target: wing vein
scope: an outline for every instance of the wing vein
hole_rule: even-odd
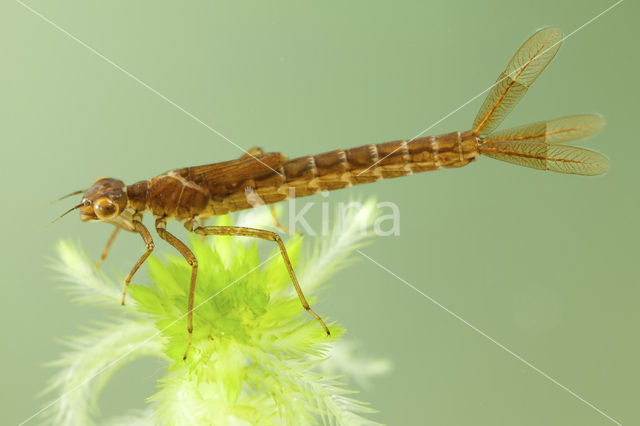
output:
[[[508,84],[490,110],[483,118],[480,124],[479,123],[473,131],[477,133],[484,125],[493,114],[496,109],[502,102],[511,88],[517,81],[520,77],[524,71],[538,55],[542,48],[539,48],[536,52],[520,69],[516,76]],[[510,77],[510,75],[506,75],[506,76],[496,82],[494,85],[495,86],[503,80]]]

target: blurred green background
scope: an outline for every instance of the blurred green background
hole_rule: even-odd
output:
[[[544,173],[483,158],[467,167],[365,185],[331,194],[332,203],[372,195],[397,204],[401,212],[401,236],[379,238],[364,252],[622,424],[638,424],[640,289],[638,274],[640,147],[636,130],[638,90],[637,3],[627,0],[568,39],[551,65],[506,122],[506,126],[582,112],[600,112],[608,119],[606,129],[583,145],[608,154],[613,166],[606,176],[588,178]],[[277,2],[60,1],[29,0],[29,6],[246,149],[257,145],[292,157],[413,136],[492,84],[517,47],[540,26],[557,25],[569,33],[608,7],[613,1],[372,1]],[[239,150],[15,1],[0,5],[0,117],[2,220],[2,350],[0,398],[3,424],[15,424],[31,416],[47,399],[38,395],[55,370],[42,366],[64,350],[56,341],[101,318],[101,313],[71,305],[46,267],[57,239],[76,239],[97,259],[112,228],[102,224],[82,224],[75,213],[49,228],[44,225],[74,203],[72,199],[44,209],[43,204],[108,174],[130,183],[174,168],[237,158]],[[390,425],[609,424],[613,422],[364,258],[337,276],[316,311],[341,322],[366,354],[393,360],[394,370],[358,396],[380,411],[374,418]],[[101,397],[102,412],[109,416],[140,405],[153,391],[160,364],[137,362],[118,372]],[[128,234],[117,241],[105,269],[124,276],[142,249],[140,238]],[[432,129],[431,134],[468,129],[481,103],[481,97]],[[159,254],[173,250],[160,242]]]

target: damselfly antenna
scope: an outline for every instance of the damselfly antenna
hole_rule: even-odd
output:
[[[70,197],[77,195],[82,194],[87,191],[86,190],[87,189],[82,190],[78,190],[63,196],[55,200],[49,202],[42,206],[45,207],[46,207],[56,203]]]
[[[51,225],[55,223],[61,219],[63,217],[69,213],[79,208],[84,206],[87,203],[83,202],[73,207],[66,211],[58,217],[52,221],[49,225]]]

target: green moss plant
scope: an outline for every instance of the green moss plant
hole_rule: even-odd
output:
[[[95,269],[87,255],[74,244],[62,240],[57,247],[59,259],[54,264],[73,300],[79,304],[101,306],[116,314],[111,322],[90,327],[80,336],[65,339],[70,350],[53,363],[58,370],[48,390],[57,395],[47,413],[53,424],[171,424],[247,425],[252,424],[376,424],[363,416],[374,412],[371,408],[353,398],[343,383],[351,378],[357,383],[382,373],[390,367],[386,361],[361,359],[354,355],[353,345],[342,343],[344,331],[336,322],[324,317],[332,333],[328,338],[318,323],[306,314],[295,293],[279,253],[274,247],[242,238],[217,237],[204,239],[190,238],[190,246],[199,261],[197,289],[195,297],[193,346],[186,361],[181,358],[187,345],[186,314],[190,268],[181,256],[151,257],[148,261],[149,282],[145,285],[131,285],[129,302],[124,308],[119,305],[121,281]],[[360,230],[368,229],[376,218],[374,201],[370,200],[359,209],[350,209],[344,220],[325,237],[314,238],[297,236],[289,238],[286,245],[308,299],[313,306],[325,282],[338,270],[349,264],[352,252],[366,242],[369,233]],[[118,368],[140,357],[156,357],[166,361],[166,375],[158,382],[158,391],[147,399],[144,409],[107,420],[99,418],[98,401],[101,390]],[[255,226],[268,223],[268,210],[260,208],[238,217],[235,224]],[[230,217],[222,217],[217,224],[230,224]],[[135,277],[142,281],[144,273]],[[306,248],[306,257],[299,254]]]

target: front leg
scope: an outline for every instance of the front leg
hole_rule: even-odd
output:
[[[192,268],[191,278],[189,291],[188,308],[187,317],[188,315],[188,323],[187,327],[188,335],[188,342],[186,350],[182,359],[186,359],[192,343],[193,323],[193,311],[195,288],[196,284],[198,263],[196,258],[190,249],[174,235],[166,231],[166,218],[160,218],[156,220],[156,230],[159,236],[170,244],[180,252]]]
[[[116,227],[109,239],[103,252],[99,260],[96,262],[95,267],[99,268],[108,255],[111,247],[113,243],[121,228],[117,227]]]
[[[247,236],[275,242],[278,246],[296,292],[304,309],[320,323],[327,335],[330,335],[330,331],[320,316],[315,313],[311,308],[306,299],[299,284],[283,242],[278,234],[270,231],[258,229],[232,226],[199,226],[196,221],[192,219],[184,224],[189,231],[201,235]]]
[[[134,275],[140,267],[152,252],[154,248],[154,243],[152,238],[148,230],[142,223],[139,217],[133,219],[133,223],[135,232],[139,233],[145,243],[146,248],[146,252],[141,256],[128,275],[125,279],[124,284],[123,294],[122,295],[121,304],[124,305],[129,285]],[[113,239],[117,233],[115,231],[111,238]],[[112,242],[110,239],[110,243]]]

